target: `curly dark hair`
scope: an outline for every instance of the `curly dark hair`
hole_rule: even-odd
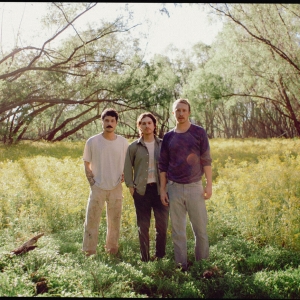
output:
[[[115,117],[117,122],[118,120],[118,112],[113,108],[107,108],[102,112],[101,117],[101,118],[103,121],[105,117],[108,116]]]

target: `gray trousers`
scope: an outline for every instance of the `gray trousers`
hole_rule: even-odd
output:
[[[170,210],[170,217],[172,228],[172,237],[174,248],[175,260],[176,264],[181,265],[185,270],[187,267],[187,239],[186,235],[187,215],[188,214],[191,226],[194,234],[195,242],[195,246],[194,250],[196,262],[201,259],[207,259],[209,255],[209,247],[207,231],[206,229],[208,220],[205,201],[202,194],[203,190],[202,181],[188,184],[181,184],[169,181],[168,186],[168,190]]]

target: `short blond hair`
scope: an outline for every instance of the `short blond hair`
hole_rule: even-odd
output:
[[[178,103],[183,103],[187,105],[188,105],[189,109],[189,113],[191,111],[191,107],[189,102],[188,99],[179,98],[181,99],[177,99],[173,104],[172,108],[173,112],[175,108]]]

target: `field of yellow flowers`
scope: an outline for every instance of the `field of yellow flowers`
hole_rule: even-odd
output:
[[[99,255],[93,260],[84,258],[80,252],[84,219],[89,187],[84,171],[82,157],[84,142],[61,142],[57,143],[27,142],[11,146],[0,145],[0,241],[0,296],[30,296],[37,295],[36,285],[42,277],[49,283],[44,295],[57,296],[143,297],[258,298],[297,298],[300,294],[299,274],[300,248],[300,139],[212,139],[210,143],[213,162],[213,196],[207,203],[209,222],[208,226],[211,249],[210,262],[195,262],[190,274],[182,274],[173,269],[173,257],[170,226],[169,230],[167,259],[144,266],[140,261],[134,204],[128,190],[124,187],[124,194],[120,249],[123,254],[117,258],[104,257],[103,246],[105,234],[105,211],[102,217],[99,234]],[[21,257],[11,257],[9,252],[34,235],[41,232],[45,234],[39,242],[39,247]],[[203,270],[217,264],[219,268],[216,276],[209,281],[200,277]],[[190,259],[193,262],[193,241],[191,228],[188,228]],[[274,261],[283,255],[285,264],[272,268]],[[276,290],[275,286],[285,285],[281,282],[289,282],[286,288]],[[260,272],[268,269],[268,274]],[[155,231],[152,225],[152,237]],[[289,267],[292,271],[285,273]]]
[[[215,179],[213,200],[208,205],[218,222],[222,219],[224,223],[240,232],[246,239],[253,239],[259,243],[276,245],[300,251],[300,140],[272,139],[270,140],[214,140],[211,147],[214,158]]]

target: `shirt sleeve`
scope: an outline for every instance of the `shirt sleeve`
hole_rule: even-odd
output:
[[[134,145],[132,144],[128,146],[125,158],[124,169],[124,177],[125,185],[128,187],[134,187],[133,176],[133,164],[134,156],[133,151],[132,149]]]
[[[211,166],[212,159],[211,158],[210,151],[210,147],[208,138],[206,133],[204,129],[203,128],[201,139],[200,160],[200,164],[203,166]]]
[[[166,134],[163,139],[162,141],[160,154],[159,165],[158,163],[159,171],[162,172],[166,172],[168,171],[169,161],[168,143],[168,135]]]
[[[84,148],[83,159],[84,161],[91,162],[92,158],[91,149],[90,143],[90,139],[88,140],[87,141]]]

